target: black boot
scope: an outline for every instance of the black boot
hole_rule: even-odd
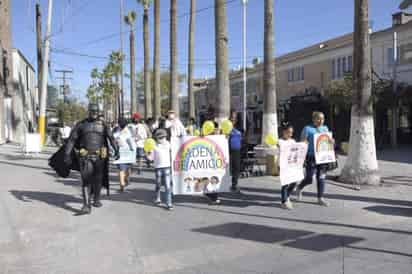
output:
[[[103,206],[102,205],[102,204],[100,200],[101,187],[101,183],[96,183],[94,187],[94,201],[93,206],[98,208]]]
[[[90,214],[91,212],[91,201],[90,192],[88,187],[83,186],[82,189],[83,202],[83,206],[81,210],[80,211],[81,214]]]

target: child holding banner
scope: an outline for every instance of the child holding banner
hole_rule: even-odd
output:
[[[280,153],[282,153],[281,148],[283,146],[296,143],[296,141],[292,138],[294,130],[292,125],[287,122],[282,122],[281,127],[281,139],[279,139],[279,141],[278,145],[280,149]],[[295,188],[297,182],[293,182],[293,183],[282,185],[281,192],[281,203],[282,201],[281,207],[284,209],[289,209],[289,210],[293,209],[293,205],[289,198],[291,193]]]
[[[154,161],[155,172],[156,180],[156,193],[155,204],[161,204],[161,196],[160,189],[163,182],[165,186],[166,198],[166,205],[168,210],[173,210],[172,200],[171,177],[171,145],[167,138],[167,130],[160,128],[155,131],[154,137],[156,140],[157,144],[153,151],[148,154],[148,158]]]
[[[312,184],[313,179],[313,175],[316,175],[317,183],[317,191],[318,201],[319,205],[329,207],[329,203],[325,201],[323,197],[325,190],[326,166],[321,164],[316,164],[315,153],[315,142],[314,138],[317,133],[325,133],[329,132],[328,126],[324,125],[325,117],[322,112],[313,112],[312,116],[313,124],[305,127],[302,132],[301,136],[301,140],[308,143],[308,150],[306,160],[305,162],[306,166],[306,175],[304,179],[298,186],[296,192],[298,202],[302,199],[302,194],[303,188],[308,185]]]

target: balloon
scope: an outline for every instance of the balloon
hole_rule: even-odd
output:
[[[196,129],[195,131],[194,129],[194,136],[199,136],[200,134],[200,130]]]
[[[207,135],[209,135],[213,133],[215,129],[214,123],[211,121],[208,121],[204,122],[204,123],[202,127],[203,134],[206,136]]]
[[[156,145],[156,143],[154,139],[150,138],[149,138],[145,140],[144,145],[144,150],[146,153],[149,152],[153,151],[155,149]]]
[[[267,134],[264,139],[264,140],[266,144],[271,146],[275,146],[278,142],[277,138],[273,135],[275,134]]]
[[[233,125],[231,121],[229,120],[224,120],[223,122],[222,120],[221,127],[223,134],[228,135],[229,135],[233,128]]]

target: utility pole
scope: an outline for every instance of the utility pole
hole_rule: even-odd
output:
[[[123,0],[120,0],[120,47],[121,58],[120,63],[120,88],[121,102],[118,102],[122,105],[121,106],[120,108],[121,112],[119,116],[124,117],[124,93],[123,70],[123,31],[124,9],[124,5]]]
[[[57,78],[62,80],[62,86],[61,84],[62,89],[62,93],[64,97],[64,103],[66,103],[68,102],[68,98],[69,88],[67,84],[66,86],[66,80],[70,80],[73,78],[69,78],[65,76],[68,74],[72,74],[73,72],[73,70],[55,70],[56,73],[62,73],[62,77],[59,77]]]
[[[48,13],[46,33],[44,51],[44,57],[42,65],[41,92],[40,108],[39,125],[39,131],[41,138],[41,144],[44,144],[46,139],[46,118],[47,96],[48,72],[49,51],[50,43],[51,26],[52,14],[52,8],[53,0],[48,0]]]
[[[246,39],[246,12],[247,4],[248,0],[242,0],[243,8],[243,129],[245,133],[246,131],[246,127],[247,123],[246,119],[247,109],[247,77],[246,72],[247,74],[246,67],[246,52],[247,48]]]
[[[41,90],[40,92],[41,87],[42,71],[41,72],[42,64],[42,36],[41,31],[42,33],[41,22],[41,13],[40,4],[36,2],[36,26],[37,46],[37,83],[38,95],[38,99],[40,102],[41,94]]]
[[[397,148],[397,141],[398,109],[397,87],[397,76],[398,54],[398,50],[397,32],[394,32],[393,37],[393,54],[394,59],[393,68],[393,87],[394,99],[394,103],[392,107],[392,125],[391,144],[392,148]]]

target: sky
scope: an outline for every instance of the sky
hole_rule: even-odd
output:
[[[74,72],[70,81],[73,96],[84,100],[86,90],[90,83],[90,73],[93,68],[103,68],[111,51],[120,49],[120,0],[53,0],[51,48],[51,83],[60,84],[55,70],[71,68]],[[275,55],[279,56],[353,31],[354,0],[274,0],[275,22]],[[195,78],[215,77],[214,16],[214,0],[197,0],[195,40]],[[13,47],[19,49],[36,69],[35,3],[39,2],[41,6],[43,34],[44,36],[47,16],[47,0],[12,0],[12,21]],[[263,58],[263,30],[264,0],[248,0],[247,9],[247,61],[249,65],[255,57]],[[236,68],[242,64],[242,0],[227,0],[227,18],[229,41],[229,68]],[[178,60],[180,73],[187,74],[188,42],[190,0],[177,0],[178,28]],[[370,8],[370,18],[374,31],[391,27],[391,14],[398,11],[399,0],[369,0]],[[137,12],[136,29],[136,72],[143,69],[143,59],[142,6],[135,0],[123,0],[125,13],[133,10]],[[160,61],[162,69],[167,69],[169,65],[169,0],[160,0],[161,10],[161,34]],[[149,15],[151,62],[153,62],[153,7],[151,7]],[[129,43],[128,25],[123,25],[124,51],[128,59]],[[130,90],[129,79],[125,78],[125,91]],[[127,60],[124,65],[124,72],[128,73],[130,66]],[[64,50],[70,54],[62,54],[60,50]]]

